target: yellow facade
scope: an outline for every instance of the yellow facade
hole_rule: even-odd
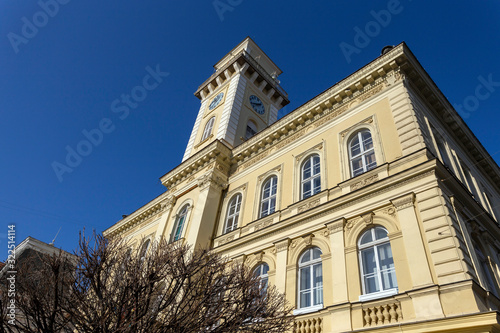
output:
[[[497,222],[500,217],[500,170],[429,77],[405,44],[400,44],[277,121],[277,111],[289,101],[277,78],[282,72],[251,39],[247,38],[215,65],[216,72],[194,93],[202,102],[182,163],[160,178],[167,191],[105,231],[105,235],[125,237],[138,247],[140,240],[165,238],[195,246],[208,246],[225,256],[257,268],[263,263],[269,268],[266,277],[296,306],[296,332],[342,332],[365,331],[390,332],[499,332],[500,233]],[[207,125],[213,116],[213,125]]]

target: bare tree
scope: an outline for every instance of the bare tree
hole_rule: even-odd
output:
[[[1,303],[1,332],[27,332],[32,333],[73,332],[68,316],[63,309],[68,306],[69,294],[73,280],[74,261],[62,251],[60,250],[51,255],[34,251],[27,251],[22,261],[18,262],[15,285],[15,294],[14,298],[16,311],[14,319],[7,316],[6,306],[10,299],[6,297],[10,290],[8,290],[6,276],[2,278],[1,294],[3,295]]]
[[[164,240],[151,244],[145,255],[139,247],[132,251],[124,240],[109,240],[100,235],[94,235],[89,238],[82,237],[76,254],[78,261],[71,281],[65,281],[72,291],[60,293],[65,298],[55,304],[53,300],[40,300],[39,304],[32,304],[36,309],[30,318],[38,326],[31,332],[49,332],[38,328],[42,323],[33,319],[40,313],[47,317],[55,312],[58,320],[53,332],[75,330],[79,332],[105,333],[110,332],[173,332],[283,332],[289,330],[294,321],[284,296],[273,287],[262,290],[260,281],[245,265],[232,263],[210,250],[192,250],[187,246],[168,243]],[[53,307],[47,308],[43,302],[49,302]],[[23,293],[29,293],[28,289],[23,289]]]

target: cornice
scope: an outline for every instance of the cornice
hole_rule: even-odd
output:
[[[419,93],[419,97],[426,101],[440,120],[449,127],[450,131],[454,133],[454,138],[464,146],[464,150],[468,152],[476,163],[490,178],[493,184],[497,185],[497,189],[500,190],[500,168],[454,108],[413,54],[405,45],[405,51],[407,62],[402,65],[402,69],[407,76],[409,80],[408,88]]]
[[[169,192],[165,192],[147,204],[143,206],[121,220],[117,222],[109,228],[103,231],[103,235],[107,237],[112,237],[118,234],[128,230],[138,225],[142,224],[152,217],[158,215],[171,208],[174,203],[175,203],[175,199],[171,197]]]
[[[190,177],[193,177],[194,173],[206,167],[210,164],[213,164],[216,159],[221,159],[220,163],[214,166],[223,172],[228,171],[228,167],[224,161],[228,161],[232,150],[220,141],[216,140],[183,162],[175,168],[160,178],[161,183],[168,188],[171,189],[184,180]]]

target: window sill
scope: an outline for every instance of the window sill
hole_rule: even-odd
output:
[[[315,312],[319,310],[323,309],[323,304],[317,304],[319,305],[311,306],[306,308],[302,308],[296,309],[293,311],[293,315],[299,315],[308,313]]]
[[[361,295],[359,297],[359,301],[363,302],[382,298],[394,295],[398,293],[398,289],[396,288],[394,289],[386,290],[384,291],[367,294]]]

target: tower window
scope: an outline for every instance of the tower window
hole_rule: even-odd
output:
[[[247,140],[253,136],[257,133],[257,126],[255,122],[251,120],[250,119],[247,123],[246,130],[245,139]]]
[[[206,140],[210,135],[212,132],[213,126],[215,121],[215,117],[213,117],[209,119],[205,126],[201,140],[202,141]]]

